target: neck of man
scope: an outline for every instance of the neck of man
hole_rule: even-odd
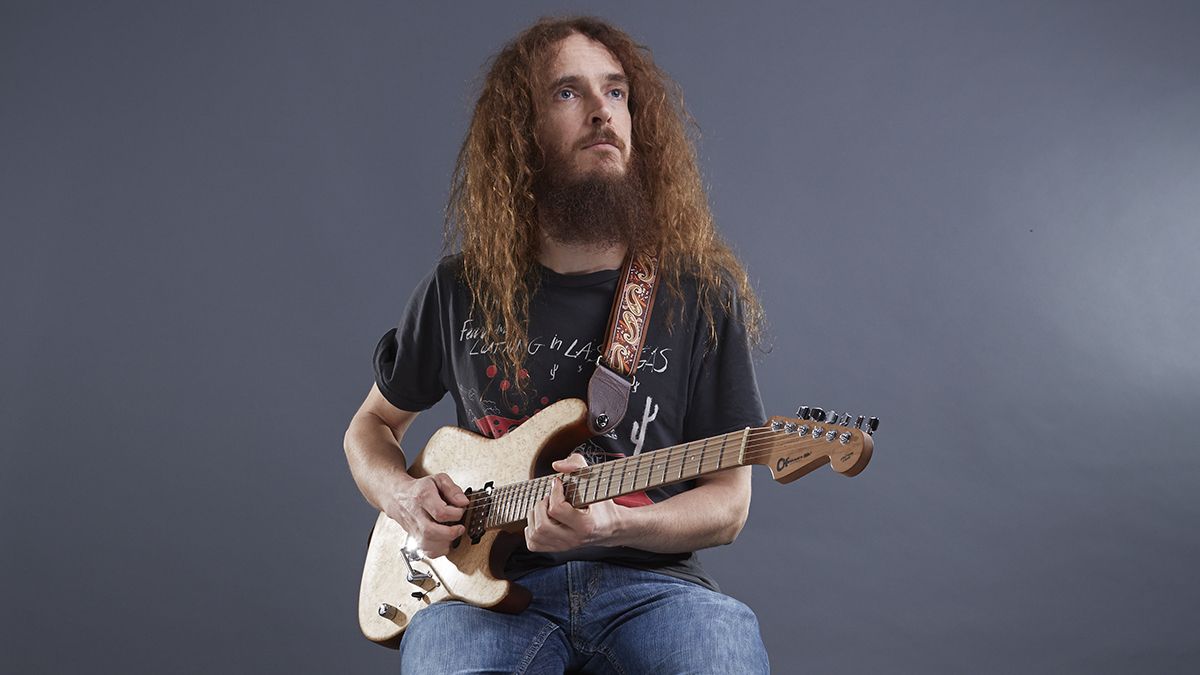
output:
[[[557,273],[565,275],[584,274],[607,270],[620,269],[628,248],[622,243],[603,245],[577,244],[566,244],[553,239],[543,233],[538,258],[539,263]]]

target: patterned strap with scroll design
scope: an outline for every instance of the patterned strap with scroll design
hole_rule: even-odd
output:
[[[605,344],[603,354],[605,364],[614,372],[631,379],[637,367],[645,340],[647,323],[652,307],[657,287],[658,271],[658,255],[639,251],[627,259],[622,269],[622,273],[605,337]]]
[[[590,381],[588,389],[589,425],[594,434],[606,433],[616,426],[624,415],[633,378],[637,368],[646,337],[648,323],[658,284],[658,258],[656,253],[637,251],[627,257],[621,272],[606,332],[602,356]]]

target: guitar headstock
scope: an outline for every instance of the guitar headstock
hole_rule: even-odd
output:
[[[869,462],[873,448],[873,435],[880,425],[877,417],[840,415],[834,410],[801,406],[794,417],[772,416],[758,434],[755,453],[747,453],[747,463],[763,464],[769,467],[774,478],[781,483],[791,482],[827,463],[836,471],[847,476],[854,476],[860,473]]]

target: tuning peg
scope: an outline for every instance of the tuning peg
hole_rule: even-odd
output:
[[[824,422],[826,419],[826,415],[825,411],[821,408],[817,407],[818,408],[812,408],[811,413],[811,419],[820,422]]]
[[[879,426],[879,419],[876,417],[872,417],[867,421],[868,429],[867,433],[872,436]]]
[[[810,419],[811,409],[809,406],[800,406],[797,412],[797,416],[801,418],[806,420]]]
[[[861,429],[865,418],[861,415],[858,415],[854,425],[856,428]]]
[[[849,426],[851,415],[847,413],[843,415],[842,420],[838,424],[842,426]]]
[[[831,409],[827,414],[827,418],[831,424],[837,424],[839,417],[838,411]]]

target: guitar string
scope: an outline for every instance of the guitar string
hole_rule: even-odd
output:
[[[604,462],[584,467],[567,474],[557,474],[533,478],[526,481],[496,487],[488,497],[473,500],[471,505],[465,508],[488,506],[514,499],[527,499],[531,493],[544,491],[549,480],[556,476],[569,476],[576,479],[574,483],[596,476],[603,479],[602,472],[608,474],[618,472],[614,463]],[[736,449],[740,446],[725,448],[729,441],[745,432],[734,431],[718,442],[719,436],[663,448],[652,452],[663,452],[663,474],[669,474],[672,469],[683,469],[689,458],[696,458],[693,453],[715,449],[714,444],[722,445],[721,457],[730,449]],[[781,436],[779,431],[764,427],[750,428],[742,455],[743,460],[756,459],[774,454],[776,447],[764,450],[764,446],[774,446],[793,439],[832,444],[834,441],[809,436],[801,437],[788,434]],[[647,477],[659,473],[657,457],[646,465],[640,464],[633,469],[635,485],[638,476],[643,470],[647,470]],[[716,471],[711,470],[672,481],[660,482],[656,485],[685,480]],[[670,456],[682,450],[683,456],[676,458]],[[627,477],[625,473],[617,485],[622,485]],[[633,463],[631,457],[620,461]],[[832,427],[828,430],[838,430],[845,427]],[[704,463],[711,461],[706,458]],[[638,457],[651,456],[647,454]]]

